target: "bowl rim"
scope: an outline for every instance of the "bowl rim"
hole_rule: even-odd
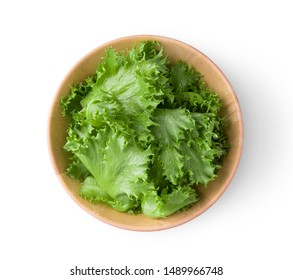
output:
[[[176,227],[191,221],[205,212],[222,196],[229,186],[239,166],[243,150],[244,138],[244,127],[242,114],[240,104],[237,96],[230,82],[222,70],[218,67],[214,61],[201,51],[189,44],[177,39],[160,35],[140,34],[142,35],[133,35],[121,37],[104,43],[91,50],[81,57],[69,70],[65,76],[64,76],[56,90],[51,102],[47,124],[47,143],[50,160],[54,171],[63,188],[80,207],[95,218],[109,225],[122,229],[136,231],[155,231],[164,230]],[[165,225],[165,226],[150,227],[125,225],[124,223],[118,222],[114,222],[100,215],[87,207],[74,196],[70,192],[58,170],[58,165],[54,156],[52,143],[50,137],[51,131],[51,127],[53,120],[53,112],[56,105],[56,100],[60,93],[62,86],[81,64],[85,60],[97,52],[101,51],[110,46],[123,41],[127,41],[130,40],[135,40],[137,42],[145,40],[164,41],[177,44],[196,52],[202,56],[221,76],[227,86],[229,86],[235,100],[234,106],[237,107],[237,111],[239,120],[239,144],[232,169],[230,169],[229,174],[225,182],[225,184],[213,199],[198,211],[189,215],[175,223]]]

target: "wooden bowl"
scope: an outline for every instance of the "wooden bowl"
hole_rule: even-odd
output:
[[[217,66],[206,56],[198,50],[180,41],[169,38],[159,36],[143,35],[120,38],[98,47],[82,58],[70,71],[66,76],[58,89],[53,102],[49,118],[48,129],[48,138],[49,152],[56,175],[65,189],[75,202],[86,211],[95,217],[104,222],[124,229],[142,231],[153,231],[171,228],[187,222],[197,217],[215,203],[224,192],[230,183],[239,163],[242,151],[243,141],[243,128],[242,117],[239,104],[236,96],[228,80]],[[227,132],[230,148],[228,154],[224,160],[222,168],[218,171],[216,179],[208,184],[207,188],[199,188],[200,200],[186,211],[176,213],[166,218],[155,219],[149,218],[141,214],[135,215],[117,212],[117,211],[104,204],[98,204],[94,205],[83,199],[78,194],[80,185],[74,180],[68,177],[65,173],[68,163],[68,156],[63,148],[66,140],[67,120],[62,117],[59,103],[61,97],[69,94],[71,85],[78,83],[94,73],[99,62],[104,54],[105,49],[110,46],[119,51],[131,49],[135,43],[143,40],[156,40],[160,42],[171,61],[176,61],[180,59],[194,66],[197,70],[203,74],[203,78],[212,89],[218,93],[223,103],[223,111],[228,119],[228,125]]]

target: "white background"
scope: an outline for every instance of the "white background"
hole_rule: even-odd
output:
[[[0,92],[0,134],[1,189],[0,196],[0,278],[5,280],[16,279],[99,279],[94,277],[71,277],[68,270],[75,266],[84,267],[93,266],[103,268],[128,266],[161,269],[165,266],[224,266],[224,276],[186,277],[186,279],[292,279],[293,244],[292,239],[293,188],[292,179],[293,168],[292,133],[293,126],[292,101],[293,77],[292,8],[289,1],[227,1],[161,1],[157,0],[137,1],[86,1],[19,1],[0,1],[0,75],[1,79]],[[53,172],[47,149],[47,122],[50,106],[56,90],[66,73],[81,57],[94,48],[113,39],[134,34],[154,34],[172,37],[190,44],[205,53],[223,70],[237,93],[241,105],[245,127],[245,142],[241,164],[229,188],[215,205],[195,220],[176,228],[158,232],[133,232],[112,227],[95,219],[79,208],[65,192]],[[131,278],[135,279],[185,279],[185,277],[157,276]]]

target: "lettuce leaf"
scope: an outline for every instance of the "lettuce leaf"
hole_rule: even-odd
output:
[[[134,143],[128,142],[124,136],[109,130],[100,130],[97,136],[88,139],[86,145],[80,147],[76,154],[79,159],[89,171],[93,178],[83,184],[81,188],[80,193],[83,197],[93,202],[102,201],[107,202],[120,211],[126,211],[136,206],[138,202],[148,190],[153,190],[153,185],[148,180],[147,171],[151,153],[150,149],[143,150]]]
[[[155,191],[149,193],[143,198],[142,203],[142,210],[143,214],[152,218],[163,218],[168,216],[172,214],[197,201],[198,200],[197,195],[194,189],[187,186],[182,187],[178,186],[170,192],[162,192],[160,195]]]
[[[172,65],[158,42],[147,41],[141,42],[126,53],[120,53],[112,48],[107,49],[104,57],[97,67],[96,73],[81,83],[73,86],[69,95],[61,99],[62,116],[69,118],[66,143],[64,149],[71,154],[71,161],[66,173],[81,183],[80,196],[94,203],[106,203],[118,211],[130,213],[141,213],[153,218],[163,218],[188,207],[200,199],[196,192],[196,186],[200,184],[206,185],[216,177],[216,172],[221,166],[221,161],[228,148],[224,128],[224,120],[220,117],[221,103],[219,97],[205,84],[200,73],[181,60]]]
[[[184,132],[194,129],[194,122],[190,114],[187,110],[180,108],[175,109],[157,109],[154,113],[155,121],[157,125],[153,126],[151,129],[153,135],[156,140],[156,145],[158,148],[155,159],[159,161],[160,163],[157,168],[162,168],[161,172],[172,184],[176,185],[180,182],[178,182],[183,175],[184,158],[181,152],[181,144],[185,137]]]

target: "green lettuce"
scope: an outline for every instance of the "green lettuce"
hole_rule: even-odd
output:
[[[120,53],[112,48],[108,48],[103,59],[97,67],[96,73],[77,85],[73,85],[69,95],[61,99],[62,116],[69,118],[66,143],[64,149],[71,154],[71,161],[66,173],[81,183],[80,196],[93,203],[106,203],[118,211],[130,213],[141,213],[153,218],[163,218],[188,207],[200,199],[196,192],[196,186],[200,184],[207,185],[209,181],[215,179],[217,170],[221,167],[221,161],[227,150],[227,141],[223,127],[223,120],[220,116],[221,104],[219,97],[204,82],[200,73],[181,60],[172,65],[158,42],[143,41],[126,53]]]

